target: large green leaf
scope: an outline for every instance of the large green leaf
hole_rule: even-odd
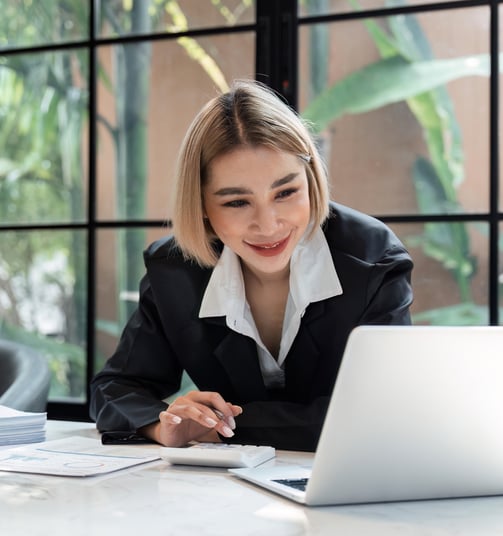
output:
[[[392,33],[394,42],[397,44],[397,48],[402,56],[412,61],[417,61],[433,59],[433,53],[430,45],[417,19],[414,15],[403,15],[395,15],[387,18],[388,23]],[[391,7],[400,7],[408,4],[407,0],[386,0],[386,6]]]
[[[382,58],[388,58],[393,56],[400,55],[407,59],[412,59],[405,54],[403,50],[400,50],[400,43],[392,37],[378,24],[372,19],[364,19],[363,23],[373,40]],[[361,11],[361,8],[359,4],[356,0],[348,0],[349,4],[357,11]]]
[[[470,301],[469,279],[475,272],[477,268],[476,258],[470,254],[469,236],[466,228],[466,224],[462,222],[431,222],[424,225],[424,232],[420,241],[415,245],[420,245],[425,253],[439,262],[447,269],[451,271],[457,283],[462,301]],[[448,196],[442,185],[435,168],[429,161],[423,158],[418,158],[414,164],[413,173],[413,178],[416,190],[419,211],[425,213],[431,212],[435,213],[456,212],[460,209],[459,203]]]
[[[437,214],[461,212],[461,208],[458,202],[450,197],[442,186],[442,184],[438,177],[437,171],[430,161],[422,157],[418,157],[415,161],[412,172],[412,176],[416,191],[418,208],[421,213],[439,213]]]
[[[402,101],[431,90],[458,78],[469,76],[487,76],[489,72],[489,58],[486,54],[452,59],[410,62],[399,56],[382,59],[351,74],[322,93],[310,103],[303,113],[303,117],[310,122],[317,131],[323,131],[330,122],[346,114],[367,112],[389,104]]]

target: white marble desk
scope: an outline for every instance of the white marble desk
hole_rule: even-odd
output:
[[[98,477],[80,478],[34,475],[0,472],[0,536],[203,536],[207,535],[230,536],[353,535],[378,536],[385,535],[472,536],[503,535],[503,497],[314,508],[303,507],[238,480],[222,469],[208,469],[170,466],[162,461]],[[48,423],[48,439],[76,435],[98,437],[92,424],[53,421]],[[285,460],[303,458],[310,455],[279,452],[279,458]]]

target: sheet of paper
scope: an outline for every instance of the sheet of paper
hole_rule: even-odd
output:
[[[39,422],[40,420],[45,421],[46,413],[29,412],[17,410],[4,405],[0,405],[0,423],[9,421],[10,422]]]
[[[13,409],[4,405],[0,405],[0,446],[9,446],[28,443],[40,442],[45,440],[45,429],[47,418],[46,412],[40,413],[26,412]]]
[[[8,471],[65,476],[89,476],[107,473],[140,464],[160,459],[159,449],[134,446],[114,446],[102,445],[100,440],[75,436],[68,438],[56,440],[20,447],[0,451],[0,471]]]

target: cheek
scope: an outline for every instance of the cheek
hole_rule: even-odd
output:
[[[290,208],[290,212],[292,215],[299,223],[304,222],[309,222],[311,218],[311,206],[309,196],[307,192],[306,194],[298,198],[294,204]]]
[[[227,212],[220,210],[212,210],[210,207],[207,211],[209,222],[214,231],[220,239],[224,239],[225,237],[234,235],[238,233],[238,228],[239,228],[237,219]]]

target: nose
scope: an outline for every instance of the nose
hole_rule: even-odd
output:
[[[255,209],[252,220],[251,225],[254,231],[259,232],[265,235],[270,235],[274,233],[278,227],[279,223],[278,215],[275,207],[267,206],[259,206]]]

